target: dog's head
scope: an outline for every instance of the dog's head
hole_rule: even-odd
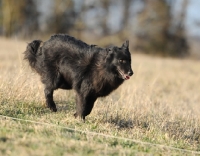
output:
[[[111,48],[108,48],[107,51],[108,51],[107,60],[106,62],[108,63],[111,70],[111,72],[115,72],[113,73],[118,76],[118,77],[122,79],[127,80],[133,75],[133,72],[131,66],[131,56],[129,50],[129,41],[125,41],[120,48],[115,46]]]

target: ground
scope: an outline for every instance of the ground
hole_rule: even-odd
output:
[[[18,41],[18,39],[8,39],[0,38],[0,141],[0,155],[103,155],[196,155],[200,154],[200,87],[200,62],[196,60],[184,59],[185,60],[177,59],[153,57],[132,53],[132,68],[135,74],[119,88],[106,98],[101,98],[96,101],[93,111],[86,119],[86,124],[79,119],[74,119],[73,115],[75,111],[75,99],[73,91],[57,90],[54,96],[59,111],[53,114],[49,109],[45,107],[45,101],[43,93],[43,86],[40,81],[39,76],[31,70],[23,59],[23,53],[26,47],[26,41]]]

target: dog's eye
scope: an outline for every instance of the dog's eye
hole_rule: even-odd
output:
[[[123,60],[121,59],[120,58],[119,63],[123,63]]]
[[[123,60],[123,63],[126,63],[126,60]]]

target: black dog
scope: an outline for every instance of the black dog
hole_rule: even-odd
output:
[[[133,74],[131,67],[131,56],[129,50],[129,42],[127,41],[120,47],[115,46],[111,48],[101,48],[94,45],[89,45],[68,35],[59,34],[52,36],[49,40],[45,42],[41,45],[42,41],[36,40],[28,44],[26,51],[23,53],[25,54],[24,59],[28,60],[31,67],[41,76],[41,80],[45,87],[44,91],[46,99],[46,104],[52,111],[56,112],[57,110],[56,106],[53,100],[53,91],[59,88],[64,89],[74,89],[76,92],[76,112],[74,115],[75,117],[79,116],[85,121],[85,116],[89,115],[97,98],[100,97],[106,96],[121,85],[124,81],[130,78]]]

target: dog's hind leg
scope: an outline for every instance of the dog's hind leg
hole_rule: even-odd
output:
[[[61,76],[52,70],[54,69],[48,68],[47,67],[46,71],[49,71],[43,75],[42,74],[41,80],[45,87],[44,92],[46,100],[46,104],[48,108],[49,107],[51,111],[56,112],[57,110],[55,103],[53,99],[53,95],[54,89],[55,91],[58,87],[59,79],[60,77],[58,76]]]
[[[54,90],[50,88],[46,87],[45,86],[44,94],[45,92],[46,103],[47,107],[48,107],[54,112],[58,111],[57,110],[56,106],[53,100],[53,94]]]

